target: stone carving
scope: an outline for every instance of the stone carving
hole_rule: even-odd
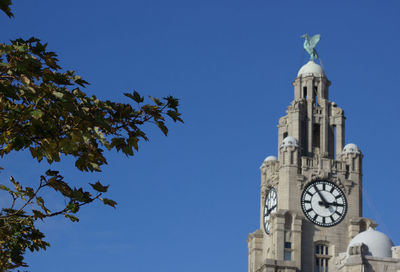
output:
[[[333,116],[338,117],[343,117],[344,115],[344,113],[343,109],[340,108],[335,105],[337,104],[332,103],[332,108],[331,106],[332,114]]]
[[[297,111],[303,109],[305,106],[305,101],[307,101],[303,98],[299,98],[301,99],[297,99],[293,101],[292,101],[291,105],[289,105],[286,112],[288,113],[292,111]]]
[[[279,125],[284,126],[282,125],[287,125],[287,122],[288,116],[285,116],[279,119]]]
[[[304,175],[298,175],[297,180],[297,185],[300,190],[303,190],[305,184],[307,179],[306,178]]]

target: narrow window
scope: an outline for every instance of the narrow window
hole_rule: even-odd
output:
[[[335,161],[336,159],[336,144],[337,134],[336,125],[334,125],[333,128],[333,137],[334,135],[333,142],[333,146],[334,144],[333,151]]]
[[[307,98],[307,87],[303,87],[303,96],[306,100]]]
[[[291,251],[289,251],[285,250],[284,255],[284,260],[287,261],[291,261]]]
[[[292,259],[291,254],[291,242],[285,242],[284,255],[284,260],[289,261]]]
[[[348,165],[346,165],[346,169],[345,178],[348,179],[349,178],[350,166]]]
[[[315,247],[315,272],[328,272],[328,265],[330,256],[328,254],[328,246],[323,244],[317,244]]]
[[[318,87],[314,87],[314,96],[315,106],[318,106]]]
[[[292,259],[292,242],[291,244],[292,238],[291,234],[292,224],[292,215],[288,213],[286,213],[285,216],[285,222],[284,227],[285,231],[284,238],[284,260],[289,261],[293,260]]]
[[[313,147],[320,148],[320,125],[318,124],[314,124],[313,127]]]
[[[300,149],[303,156],[307,154],[308,149],[307,145],[308,147],[308,121],[303,119],[301,122],[301,136],[299,140],[301,141],[301,146],[304,148]]]

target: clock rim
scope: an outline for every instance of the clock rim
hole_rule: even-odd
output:
[[[348,203],[345,192],[337,185],[333,182],[331,180],[325,179],[317,179],[308,183],[304,188],[301,194],[300,201],[301,208],[303,212],[303,213],[310,222],[320,227],[324,227],[326,228],[333,227],[337,225],[343,221],[347,214],[348,207]],[[320,182],[325,182],[330,184],[338,189],[341,193],[344,199],[344,210],[343,214],[338,221],[336,221],[332,224],[326,225],[328,224],[323,224],[315,221],[306,213],[303,204],[303,196],[304,196],[307,189],[314,184]]]
[[[275,188],[276,187],[270,186],[268,190],[266,191],[265,195],[265,199],[263,205],[263,220],[264,230],[267,235],[268,235],[272,232],[269,231],[269,233],[266,228],[266,224],[265,219],[266,215],[265,213],[265,209],[267,198],[267,197],[272,190],[276,191],[275,192],[276,198],[276,206],[278,202],[277,200],[278,196],[277,191]],[[272,212],[271,210],[271,212],[270,215]]]

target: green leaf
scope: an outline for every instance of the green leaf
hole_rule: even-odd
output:
[[[154,102],[157,106],[162,106],[165,104],[163,103],[157,98],[150,96],[149,96]]]
[[[73,213],[75,213],[79,211],[79,205],[76,203],[72,201],[65,207]]]
[[[45,207],[43,198],[41,197],[36,197],[36,203],[48,214],[50,214],[51,213],[49,209],[46,207]]]
[[[106,205],[108,205],[114,208],[117,208],[114,206],[118,205],[116,204],[118,203],[113,200],[105,198],[100,198],[102,202]]]
[[[173,121],[177,122],[175,121],[179,121],[183,123],[183,121],[180,117],[181,114],[179,112],[171,110],[168,110],[167,113],[167,115],[171,117],[173,120]]]
[[[59,171],[54,171],[49,169],[49,170],[46,171],[46,175],[50,176],[54,176],[54,177],[58,175],[59,173]]]
[[[10,180],[13,184],[18,192],[21,192],[22,191],[22,187],[19,182],[18,182],[13,178],[15,177],[10,176]]]
[[[156,123],[157,125],[164,134],[165,135],[169,134],[168,133],[168,128],[166,127],[164,122],[162,121],[157,121]]]
[[[167,96],[169,97],[164,97],[165,100],[167,100],[168,107],[173,109],[176,110],[177,110],[177,109],[179,105],[179,100],[171,96]]]
[[[104,186],[98,181],[94,184],[89,183],[92,187],[95,190],[99,192],[107,192],[109,185],[108,186]]]
[[[33,188],[29,187],[26,187],[25,190],[25,194],[30,198],[32,198],[34,196],[34,192]]]
[[[88,192],[84,192],[82,188],[77,189],[75,188],[74,188],[70,197],[71,197],[71,199],[81,202],[83,202],[87,203],[92,201],[92,199],[90,197],[90,193]]]
[[[42,219],[46,217],[45,214],[44,214],[41,212],[37,210],[32,210],[34,218],[37,219],[37,218]]]
[[[65,217],[69,219],[73,222],[79,222],[79,218],[77,218],[77,217],[70,214],[64,214]]]
[[[31,116],[36,119],[38,119],[42,117],[43,116],[43,112],[39,109],[37,109],[31,112]]]
[[[124,93],[124,95],[134,100],[135,102],[140,103],[144,101],[144,97],[141,97],[139,93],[136,91],[134,91],[133,94],[128,93]]]
[[[55,176],[48,181],[47,185],[53,188],[54,190],[59,191],[65,196],[69,197],[72,195],[73,191],[69,185],[65,182],[61,180],[57,180]]]
[[[10,192],[10,189],[6,186],[2,184],[0,184],[0,189],[6,191]]]

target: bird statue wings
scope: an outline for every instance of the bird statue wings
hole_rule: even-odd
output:
[[[310,60],[313,61],[318,58],[318,55],[316,50],[315,49],[316,46],[320,39],[320,34],[317,34],[311,37],[311,38],[307,35],[309,34],[305,34],[300,37],[305,39],[304,44],[304,48],[310,55]]]

